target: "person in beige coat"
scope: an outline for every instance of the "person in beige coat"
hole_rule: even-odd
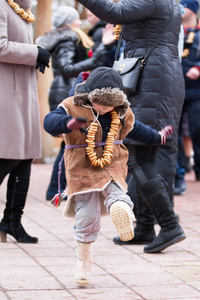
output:
[[[61,102],[58,108],[44,117],[44,129],[52,135],[63,134],[66,146],[66,150],[64,155],[65,163],[65,170],[68,187],[68,197],[64,213],[68,217],[75,216],[74,237],[75,235],[76,253],[78,258],[77,269],[75,275],[75,281],[79,284],[87,284],[90,280],[90,276],[92,260],[92,250],[93,242],[96,241],[101,225],[101,214],[110,213],[112,219],[122,240],[127,241],[133,238],[133,224],[134,216],[132,210],[133,204],[130,198],[126,193],[127,189],[127,185],[125,181],[127,173],[128,150],[123,144],[123,140],[127,135],[128,137],[148,144],[163,143],[163,138],[171,134],[171,127],[165,129],[161,133],[135,120],[126,96],[123,91],[123,86],[120,75],[116,71],[111,68],[103,67],[98,67],[90,73],[86,81],[78,85],[74,96],[68,98]],[[58,200],[61,195],[57,195],[52,204]]]
[[[36,80],[36,66],[42,73],[48,64],[49,58],[49,54],[47,50],[40,48],[33,44],[32,22],[35,20],[30,10],[31,4],[31,0],[19,0],[15,2],[11,0],[0,0],[0,99],[0,180],[0,185],[8,173],[9,175],[7,185],[7,199],[3,217],[0,224],[0,232],[1,242],[5,242],[7,233],[11,235],[15,238],[17,242],[28,243],[37,243],[38,239],[27,234],[21,223],[21,218],[25,204],[28,190],[32,160],[41,157],[41,151],[40,121]]]

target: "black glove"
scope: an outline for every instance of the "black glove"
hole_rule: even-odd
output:
[[[161,145],[166,143],[167,139],[173,132],[173,127],[171,126],[165,126],[162,130],[158,132],[158,136],[156,144],[161,144]]]
[[[44,73],[45,69],[45,67],[48,67],[49,68],[50,53],[45,49],[40,47],[41,46],[37,46],[38,48],[38,55],[37,60],[36,69],[39,69],[40,72]]]
[[[93,54],[92,58],[95,60],[97,60],[106,54],[106,51],[105,46],[102,42],[96,49]]]

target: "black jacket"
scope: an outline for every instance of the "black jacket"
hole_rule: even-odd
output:
[[[91,58],[87,58],[87,52],[86,50],[79,41],[79,37],[77,33],[68,27],[60,28],[54,29],[50,31],[46,34],[36,39],[36,44],[40,45],[44,47],[51,53],[52,61],[52,66],[54,78],[50,88],[49,99],[50,111],[54,110],[58,105],[61,101],[68,97],[70,89],[71,89],[79,73],[86,70],[92,70],[98,66],[98,62]]]
[[[189,54],[186,58],[182,58],[182,64],[185,81],[186,94],[185,99],[186,100],[199,99],[200,101],[200,78],[197,80],[192,80],[184,75],[193,67],[196,66],[200,67],[200,20],[198,24],[198,25],[195,29],[191,28],[185,28],[185,33],[184,42],[185,40],[184,48],[188,48],[189,45]],[[193,42],[191,46],[186,43],[188,36],[188,34],[193,31],[195,35]]]
[[[177,46],[181,22],[181,14],[176,0],[161,0],[157,1],[153,0],[123,0],[117,3],[113,3],[107,0],[77,0],[81,3],[101,19],[112,24],[122,24],[122,29],[123,37],[126,42],[125,49],[125,57],[139,56],[145,56],[172,15],[174,5],[175,11],[174,17],[168,29],[162,38],[160,42],[147,61],[140,79],[137,94],[128,97],[136,119],[158,130],[169,124],[173,126],[175,135],[177,136],[178,130],[178,126],[184,99],[184,82],[181,65],[179,59]],[[127,143],[132,143],[132,140],[126,140]]]

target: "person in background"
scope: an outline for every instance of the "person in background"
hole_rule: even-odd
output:
[[[88,34],[92,39],[94,43],[93,50],[95,51],[96,48],[103,42],[105,46],[106,51],[105,55],[101,59],[102,65],[110,67],[112,67],[114,60],[116,48],[116,41],[113,32],[113,26],[112,24],[108,24],[105,22],[101,20],[96,16],[89,10],[87,8],[86,12],[87,16],[87,20],[90,24],[91,25],[91,29],[89,30]],[[108,32],[110,32],[109,37],[108,39]],[[106,35],[105,31],[107,31]]]
[[[195,173],[195,177],[197,181],[200,181],[200,109],[200,23],[197,17],[199,9],[199,0],[181,0],[180,3],[184,8],[185,12],[182,16],[182,21],[184,28],[185,37],[184,38],[184,50],[182,56],[182,65],[185,82],[185,89],[186,93],[179,129],[179,149],[177,165],[177,174],[175,180],[175,194],[178,195],[184,194],[186,190],[185,173],[185,154],[183,142],[183,127],[184,117],[185,111],[187,114],[190,137],[191,137],[194,154],[194,164],[193,168]]]
[[[172,124],[175,131],[168,142],[173,144],[173,149],[164,154],[168,157],[165,161],[166,165],[162,164],[163,169],[168,168],[167,173],[170,175],[169,182],[173,182],[176,171],[178,126],[184,99],[184,80],[178,53],[178,43],[180,28],[182,20],[180,10],[177,2],[173,0],[147,1],[127,0],[123,0],[117,3],[113,3],[107,0],[77,0],[82,4],[100,19],[109,23],[122,25],[122,34],[125,42],[124,57],[144,57],[168,22],[172,16],[171,24],[146,62],[140,78],[136,94],[132,95],[128,95],[128,99],[131,104],[131,108],[137,119],[147,125],[149,125],[158,130],[168,124]],[[129,151],[129,171],[133,174],[137,187],[137,198],[138,204],[136,226],[134,230],[135,236],[132,241],[133,244],[150,244],[144,247],[144,252],[149,253],[156,253],[184,239],[185,235],[177,219],[162,175],[158,172],[155,161],[156,154],[159,146],[155,146],[143,145],[126,138],[124,142]],[[157,237],[154,228],[155,217],[161,229]],[[123,244],[119,237],[115,237],[114,242]]]
[[[1,242],[6,242],[8,234],[12,236],[20,243],[37,243],[39,238],[28,235],[20,222],[26,202],[29,185],[32,159],[41,158],[41,144],[40,121],[36,79],[36,67],[43,73],[48,66],[50,55],[47,50],[40,48],[33,44],[33,37],[32,22],[34,22],[34,17],[30,11],[31,5],[31,1],[27,0],[1,1],[0,10],[0,104],[0,138],[1,142],[0,153],[0,185],[8,174],[6,202],[3,217],[0,223],[0,238]]]
[[[130,198],[126,193],[127,186],[125,181],[127,173],[127,166],[128,152],[123,143],[124,136],[128,135],[130,139],[134,139],[151,145],[165,143],[167,138],[172,132],[172,126],[167,126],[159,132],[135,120],[133,113],[129,107],[129,103],[126,96],[123,91],[123,84],[120,76],[114,69],[106,67],[99,67],[92,71],[84,82],[77,85],[75,91],[75,95],[64,100],[55,111],[51,112],[45,116],[44,123],[44,129],[49,133],[54,135],[63,133],[66,146],[66,151],[64,155],[65,163],[66,176],[68,184],[68,197],[64,212],[65,216],[70,217],[75,216],[74,234],[77,259],[77,268],[75,274],[75,281],[79,284],[86,284],[90,283],[92,261],[93,243],[97,240],[101,225],[101,214],[110,213],[112,219],[122,240],[127,241],[133,238],[133,223],[134,219],[133,210],[133,204]],[[59,196],[55,201],[59,206]]]
[[[92,70],[101,64],[100,59],[105,53],[105,49],[102,43],[93,52],[92,48],[94,44],[92,40],[80,29],[82,22],[79,17],[79,13],[75,8],[67,6],[60,6],[52,13],[52,23],[54,28],[44,35],[36,39],[35,43],[42,46],[50,52],[52,60],[52,66],[54,78],[50,88],[49,99],[50,110],[52,111],[56,109],[60,102],[69,96],[69,92],[73,85],[79,73],[85,70]],[[61,144],[59,153],[55,160],[49,185],[46,194],[46,200],[51,200],[57,192],[58,186],[58,173],[59,163],[63,154],[64,146],[64,140]],[[65,172],[62,172],[61,179],[61,189],[64,190],[66,186]]]

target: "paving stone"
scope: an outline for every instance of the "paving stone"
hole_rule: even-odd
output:
[[[73,279],[76,262],[76,257],[74,249],[74,235],[73,231],[74,219],[68,219],[63,216],[64,201],[58,209],[54,208],[45,198],[46,190],[49,182],[53,164],[47,165],[33,164],[30,187],[26,206],[22,221],[28,233],[39,238],[39,244],[19,244],[9,235],[7,243],[0,243],[0,300],[41,300],[45,299],[54,300],[85,300],[113,300],[195,300],[200,299],[200,197],[200,184],[194,180],[194,173],[187,174],[186,179],[188,187],[185,195],[175,196],[175,211],[180,215],[180,222],[184,229],[187,236],[186,240],[173,246],[158,254],[147,254],[143,252],[144,245],[131,245],[121,246],[113,244],[113,237],[117,235],[116,229],[109,216],[103,217],[101,229],[97,240],[94,244],[94,259],[91,283],[86,286],[77,285]],[[0,187],[0,218],[3,213],[6,191],[6,180]],[[155,225],[156,234],[160,229],[159,225]]]

